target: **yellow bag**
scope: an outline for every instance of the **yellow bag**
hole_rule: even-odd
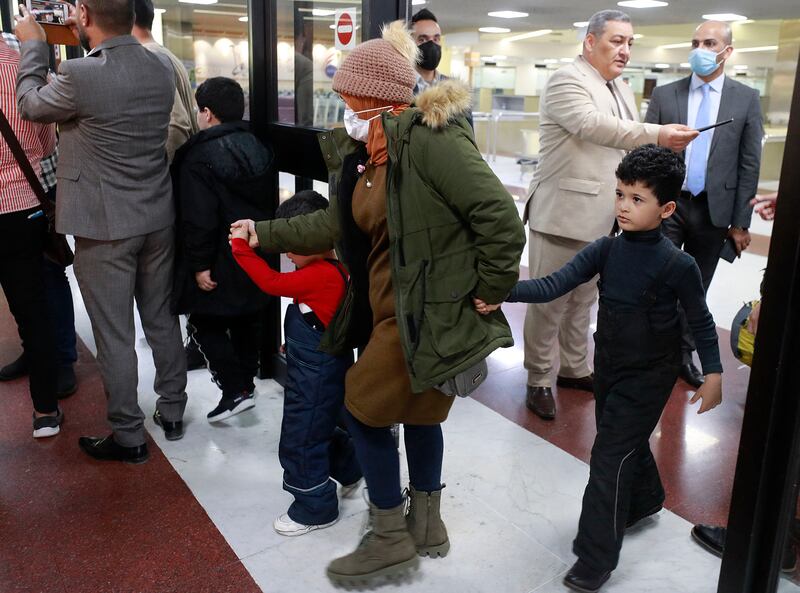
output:
[[[754,350],[755,335],[749,331],[747,327],[749,319],[753,309],[760,301],[755,300],[748,303],[745,303],[734,318],[731,330],[731,346],[735,357],[748,366],[752,365]]]

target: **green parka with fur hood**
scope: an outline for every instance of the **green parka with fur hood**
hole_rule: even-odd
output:
[[[390,255],[398,328],[414,393],[440,384],[483,359],[497,348],[514,345],[509,325],[500,309],[484,317],[474,312],[473,295],[489,303],[502,303],[518,279],[520,257],[525,241],[524,229],[512,198],[482,158],[465,115],[470,103],[469,91],[459,82],[447,81],[422,93],[415,106],[396,116],[382,115],[388,145],[387,192],[387,221],[390,237]],[[366,263],[371,241],[353,222],[351,199],[358,177],[357,167],[368,160],[364,145],[351,139],[342,128],[320,134],[319,142],[329,170],[330,208],[298,217],[256,223],[260,246],[264,251],[315,254],[334,248],[351,273],[351,282],[342,304],[323,338],[321,349],[334,354],[365,345],[370,337],[372,319]]]

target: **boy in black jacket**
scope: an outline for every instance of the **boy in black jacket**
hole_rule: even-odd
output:
[[[272,160],[271,152],[249,131],[249,124],[243,121],[244,95],[240,85],[231,79],[217,77],[206,80],[196,91],[197,117],[201,131],[189,139],[176,153],[172,168],[174,190],[177,197],[179,250],[176,278],[175,303],[177,312],[189,314],[188,326],[190,335],[206,358],[214,381],[223,392],[219,405],[207,415],[209,422],[220,421],[254,406],[254,377],[257,370],[258,335],[257,326],[259,311],[265,302],[263,294],[236,263],[229,248],[228,235],[231,222],[245,218],[271,218],[273,214],[264,189],[266,177]]]
[[[617,565],[625,529],[638,521],[661,510],[665,494],[648,441],[660,417],[678,377],[681,360],[681,333],[677,305],[681,304],[694,335],[706,380],[691,400],[692,404],[702,399],[699,414],[712,409],[721,402],[721,364],[714,321],[707,308],[699,269],[693,258],[673,245],[661,232],[661,222],[673,214],[685,175],[685,166],[676,154],[665,148],[645,144],[626,155],[617,169],[616,218],[622,233],[615,237],[603,237],[583,249],[566,266],[544,278],[518,282],[507,301],[535,303],[552,301],[600,274],[600,297],[595,345],[595,388],[597,435],[591,453],[589,482],[584,495],[578,533],[572,548],[579,559],[564,578],[564,584],[573,590],[590,593],[600,589]],[[488,315],[496,307],[475,299],[477,312]]]

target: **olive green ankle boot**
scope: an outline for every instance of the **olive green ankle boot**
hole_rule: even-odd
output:
[[[371,528],[362,538],[358,548],[352,553],[334,560],[327,566],[327,575],[334,584],[346,586],[366,584],[378,577],[390,578],[402,575],[411,569],[416,569],[419,563],[414,542],[407,529],[403,505],[387,510],[378,509],[370,502],[369,509]]]
[[[409,531],[415,543],[417,551],[420,556],[445,557],[449,551],[450,544],[446,528],[440,516],[441,489],[437,491],[429,492],[415,490],[413,486],[409,486],[409,503],[406,521]]]

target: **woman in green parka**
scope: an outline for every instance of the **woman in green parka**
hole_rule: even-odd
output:
[[[482,158],[465,115],[470,103],[468,89],[456,81],[441,84],[421,94],[412,108],[418,50],[401,21],[386,27],[381,38],[364,42],[348,55],[333,79],[333,88],[346,101],[345,128],[320,134],[320,145],[330,173],[330,205],[327,210],[293,218],[249,224],[252,244],[270,252],[320,253],[334,247],[352,277],[346,297],[326,331],[321,348],[334,354],[359,347],[362,353],[345,378],[345,416],[367,484],[371,529],[354,552],[330,563],[327,573],[338,584],[360,583],[417,567],[419,555],[446,555],[450,542],[439,512],[443,443],[441,427],[454,400],[435,388],[486,358],[494,349],[513,345],[512,335],[501,310],[484,317],[475,313],[472,298],[501,304],[516,282],[525,234],[513,200]],[[389,427],[403,423],[410,482],[408,513],[404,513],[397,449]]]

